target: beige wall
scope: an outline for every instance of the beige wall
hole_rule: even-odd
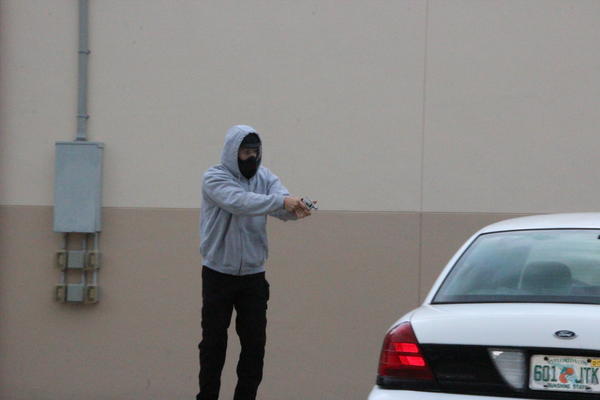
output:
[[[234,123],[251,123],[265,136],[265,164],[277,172],[292,191],[319,198],[325,208],[335,210],[419,210],[419,199],[425,31],[425,3],[421,1],[392,2],[334,1],[287,2],[102,0],[90,2],[90,139],[105,142],[105,181],[104,202],[105,206],[198,208],[199,183],[203,170],[219,161],[225,131]],[[0,143],[6,183],[0,202],[6,204],[52,205],[53,141],[75,139],[76,49],[77,9],[71,0],[48,1],[3,1],[2,26],[8,32],[3,41],[1,66],[6,85],[2,118],[4,129],[14,133]],[[61,71],[50,90],[44,90],[53,71]],[[28,185],[22,184],[22,164],[28,164]],[[33,155],[25,161],[21,157],[25,152]]]
[[[101,303],[88,307],[57,304],[51,296],[59,275],[51,261],[62,237],[52,231],[54,143],[76,137],[77,9],[74,0],[0,0],[0,359],[0,399],[57,399],[190,398],[197,389],[197,344],[200,334],[200,263],[197,226],[201,172],[218,161],[225,131],[232,123],[254,124],[265,139],[265,163],[296,193],[320,200],[322,210],[301,223],[270,222],[271,256],[268,275],[272,285],[265,380],[261,390],[263,399],[364,399],[374,380],[381,338],[389,324],[422,300],[440,269],[468,236],[489,222],[524,213],[595,210],[600,193],[597,176],[599,70],[600,2],[593,0],[240,1],[90,0],[89,140],[105,142],[101,290]],[[229,398],[233,389],[237,343],[233,332],[222,388]]]
[[[594,0],[582,1],[547,0],[525,1],[458,1],[432,0],[430,6],[426,96],[427,100],[424,150],[423,211],[535,212],[598,210],[598,175],[595,171],[600,162],[595,150],[600,146],[598,100],[600,93],[600,53],[596,51],[600,36],[600,2]]]
[[[196,250],[198,209],[105,208],[105,224],[102,236],[103,266],[100,274],[101,302],[90,307],[56,303],[52,298],[53,286],[59,282],[59,271],[53,267],[53,253],[60,245],[60,236],[51,232],[52,207],[2,206],[0,210],[0,280],[2,287],[0,294],[0,398],[8,400],[55,399],[191,398],[197,390],[197,343],[200,339],[201,281],[201,260]],[[457,248],[476,228],[509,215],[325,212],[298,223],[283,223],[272,219],[269,228],[271,251],[267,277],[271,284],[265,377],[261,390],[261,400],[364,399],[374,382],[381,342],[386,329],[403,314],[420,303],[436,275]],[[235,382],[235,368],[239,347],[232,323],[228,356],[223,378],[223,398],[231,398]]]
[[[414,211],[541,212],[595,209],[600,191],[596,176],[599,116],[595,107],[600,85],[596,45],[600,39],[600,5],[596,0],[458,1],[223,1],[90,1],[90,139],[105,142],[105,206],[198,208],[200,173],[218,160],[225,130],[233,123],[253,123],[265,136],[265,164],[278,173],[293,192],[320,198],[323,209],[358,211]],[[52,205],[53,142],[75,138],[77,11],[72,1],[9,0],[2,2],[0,116],[4,133],[0,138],[2,177],[1,204]]]

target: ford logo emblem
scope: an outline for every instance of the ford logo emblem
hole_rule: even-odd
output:
[[[554,336],[560,339],[573,339],[578,336],[575,334],[577,333],[567,330],[560,330],[556,332],[555,331]]]

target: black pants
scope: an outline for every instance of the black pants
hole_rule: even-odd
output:
[[[200,392],[197,396],[197,400],[218,400],[222,370],[225,360],[227,344],[227,330],[230,324],[233,308],[236,310],[236,329],[241,345],[241,351],[237,367],[238,382],[235,391],[234,400],[254,400],[262,378],[263,364],[266,340],[266,314],[269,295],[269,286],[264,273],[241,276],[236,276],[219,273],[204,266],[202,272],[203,301],[202,312],[202,340],[198,347],[200,351],[200,371],[199,378]]]

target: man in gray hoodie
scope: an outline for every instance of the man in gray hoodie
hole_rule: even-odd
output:
[[[203,258],[202,283],[203,288],[202,325],[203,338],[199,345],[200,355],[199,393],[196,400],[218,400],[221,374],[224,363],[227,344],[227,330],[230,324],[233,309],[236,309],[236,331],[240,339],[241,351],[237,367],[238,382],[235,391],[234,400],[254,400],[262,377],[264,351],[266,340],[266,313],[269,294],[269,285],[265,278],[265,262],[268,256],[266,221],[268,214],[283,220],[300,219],[310,215],[310,211],[300,198],[291,196],[278,177],[261,165],[262,153],[262,143],[259,136],[251,126],[237,125],[228,130],[220,164],[208,169],[203,178],[201,216],[201,251]]]

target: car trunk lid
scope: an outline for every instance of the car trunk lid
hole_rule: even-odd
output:
[[[547,347],[600,350],[599,332],[600,326],[600,305],[574,304],[493,303],[489,304],[450,304],[422,306],[412,314],[411,320],[416,336],[420,343],[484,345],[489,346]],[[556,337],[555,333],[561,331],[573,331],[576,337],[568,339]]]

